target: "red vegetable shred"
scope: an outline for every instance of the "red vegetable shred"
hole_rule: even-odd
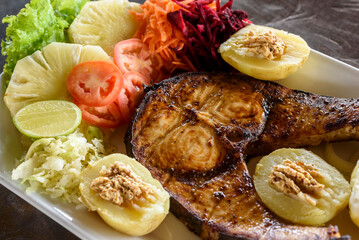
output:
[[[147,45],[150,53],[161,57],[164,67],[166,71],[161,71],[157,80],[161,80],[167,77],[175,71],[196,71],[190,60],[183,54],[181,58],[177,53],[177,51],[181,51],[186,44],[186,40],[180,30],[179,30],[170,23],[167,18],[167,14],[181,9],[181,6],[180,6],[171,0],[147,0],[141,5],[142,11],[139,12],[130,11],[138,22],[139,26],[137,31],[133,37],[136,38],[141,39],[143,43]],[[189,2],[194,0],[185,0]]]
[[[230,71],[231,67],[224,62],[217,51],[220,45],[225,41],[233,34],[252,22],[248,20],[248,14],[241,10],[231,10],[232,6],[233,0],[230,0],[221,7],[220,0],[216,0],[215,5],[213,0],[197,0],[191,1],[171,0],[182,7],[178,10],[167,14],[168,21],[176,28],[182,32],[187,42],[186,43],[184,48],[176,52],[180,56],[185,56],[192,61],[193,65],[199,70],[208,70],[212,71],[217,70],[225,70]]]

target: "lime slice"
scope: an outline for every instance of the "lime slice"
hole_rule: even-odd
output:
[[[18,111],[14,117],[14,123],[18,130],[23,134],[29,137],[35,138],[52,137],[68,134],[72,132],[77,128],[80,123],[82,118],[81,111],[76,105],[71,102],[66,101],[54,100],[47,101],[42,101],[33,103],[26,106]]]

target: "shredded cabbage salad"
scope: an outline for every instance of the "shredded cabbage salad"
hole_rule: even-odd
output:
[[[53,198],[61,198],[70,203],[80,204],[79,197],[80,197],[79,186],[79,177],[81,170],[89,164],[94,162],[103,157],[105,150],[101,140],[94,138],[90,142],[85,138],[83,134],[77,131],[69,135],[52,138],[43,138],[33,142],[26,154],[21,158],[20,163],[12,172],[12,180],[22,179],[22,183],[29,183],[26,192],[38,191],[49,194]]]

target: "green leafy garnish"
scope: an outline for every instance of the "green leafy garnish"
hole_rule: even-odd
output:
[[[69,26],[71,24],[82,8],[88,0],[52,0],[51,2],[54,9],[56,15],[61,18],[68,22]]]
[[[72,22],[82,7],[88,0],[31,0],[31,2],[22,9],[17,16],[7,16],[1,21],[8,24],[6,31],[6,39],[2,41],[1,45],[2,49],[1,51],[3,55],[7,55],[6,63],[4,66],[4,75],[10,77],[16,65],[17,61],[31,54],[52,42],[69,42],[65,30]]]

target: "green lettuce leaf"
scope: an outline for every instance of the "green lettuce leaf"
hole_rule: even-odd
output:
[[[52,5],[54,9],[56,15],[61,18],[68,22],[69,26],[71,24],[82,8],[88,0],[52,0]]]
[[[6,31],[6,38],[1,42],[2,54],[7,56],[6,63],[4,66],[4,75],[10,77],[16,65],[17,61],[31,54],[52,42],[69,42],[65,31],[72,22],[82,7],[88,0],[31,0],[31,2],[24,7],[17,16],[7,16],[1,21],[8,24]]]

